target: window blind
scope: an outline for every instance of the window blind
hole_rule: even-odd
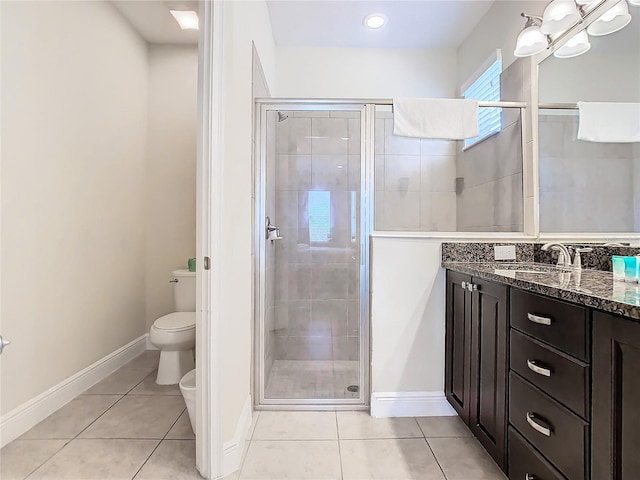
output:
[[[498,58],[472,83],[463,92],[463,97],[485,101],[500,101],[500,75],[502,71],[502,63],[501,58]],[[464,140],[464,148],[467,148],[496,133],[500,132],[501,128],[501,108],[495,107],[481,107],[479,110],[479,135],[473,138]]]

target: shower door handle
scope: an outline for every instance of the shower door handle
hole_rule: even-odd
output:
[[[279,240],[283,238],[280,233],[280,228],[277,226],[271,223],[271,219],[267,215],[266,219],[265,232],[265,238],[271,240]]]

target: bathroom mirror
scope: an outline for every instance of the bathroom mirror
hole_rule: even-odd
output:
[[[591,48],[586,54],[572,58],[557,58],[551,55],[539,64],[539,163],[540,185],[540,233],[640,233],[640,143],[595,143],[577,140],[578,120],[577,101],[611,102],[640,102],[640,8],[630,6],[631,23],[621,30],[612,34],[598,37],[590,36]]]

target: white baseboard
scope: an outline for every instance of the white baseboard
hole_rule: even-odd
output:
[[[0,447],[4,446],[27,431],[66,404],[80,394],[140,354],[145,351],[148,334],[145,334],[94,363],[2,416],[0,420]]]
[[[455,411],[449,404],[445,397],[444,392],[440,391],[436,392],[373,392],[371,398],[371,417],[405,417],[428,416],[454,416],[458,414]]]
[[[223,464],[223,477],[228,475],[236,471],[240,468],[245,442],[251,426],[253,409],[252,406],[251,396],[249,395],[245,403],[239,419],[237,423],[234,438],[230,441],[224,443]]]

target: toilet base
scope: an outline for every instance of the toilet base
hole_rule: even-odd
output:
[[[156,381],[157,385],[171,385],[178,384],[183,376],[195,367],[193,352],[190,348],[189,350],[173,351],[169,351],[161,350]]]

